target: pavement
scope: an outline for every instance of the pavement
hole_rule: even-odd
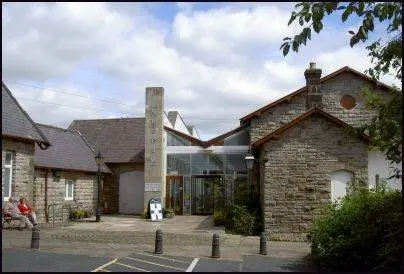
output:
[[[309,243],[303,242],[267,242],[267,256],[259,255],[259,237],[234,235],[226,234],[223,227],[214,227],[210,217],[204,216],[179,216],[159,222],[146,221],[136,216],[105,215],[99,224],[90,219],[61,226],[57,225],[40,224],[40,245],[39,250],[30,250],[31,232],[27,231],[10,230],[2,229],[2,258],[4,271],[29,271],[23,270],[17,254],[22,252],[33,265],[38,265],[37,271],[92,271],[98,267],[100,271],[186,271],[197,258],[197,262],[192,268],[192,272],[209,271],[315,271],[306,259],[310,251]],[[211,259],[211,246],[213,233],[218,233],[220,237],[220,259]],[[163,231],[163,255],[154,255],[155,232],[158,228]],[[47,261],[58,262],[54,267],[45,263]],[[80,270],[74,270],[73,264]],[[154,256],[159,256],[158,263]],[[100,267],[109,263],[106,267]],[[47,260],[46,254],[50,256]]]

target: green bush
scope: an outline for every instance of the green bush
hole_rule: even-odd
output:
[[[148,210],[143,210],[145,211],[141,214],[141,218],[144,219],[148,219],[149,218],[148,215]]]
[[[171,208],[164,208],[163,211],[163,217],[166,218],[173,218],[175,215],[174,210]]]
[[[220,211],[215,211],[213,215],[213,221],[216,227],[217,226],[224,226],[226,222],[226,216],[224,211],[222,210],[218,210]]]
[[[343,198],[340,205],[333,203],[325,209],[323,217],[315,221],[309,235],[312,257],[314,261],[322,270],[341,271],[383,271],[395,269],[400,263],[401,246],[403,229],[402,224],[402,208],[400,192],[383,188],[372,190],[361,190],[349,196]]]
[[[88,213],[84,210],[74,210],[70,212],[70,219],[73,220],[79,219],[86,218],[88,217]]]

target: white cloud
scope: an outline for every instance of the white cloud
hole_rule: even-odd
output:
[[[171,25],[154,17],[139,5],[128,3],[55,3],[51,4],[35,4],[3,5],[2,37],[3,79],[10,82],[35,83],[39,85],[86,95],[88,99],[64,94],[36,93],[32,90],[23,91],[17,84],[9,87],[21,96],[62,104],[92,108],[98,110],[83,110],[53,105],[48,106],[32,101],[21,101],[35,121],[65,126],[75,119],[122,117],[126,114],[143,115],[144,109],[145,87],[150,86],[164,86],[166,110],[178,110],[188,123],[195,125],[202,138],[206,139],[238,126],[238,119],[252,111],[304,85],[304,70],[310,61],[316,61],[325,74],[346,65],[362,71],[367,67],[363,52],[344,46],[349,42],[339,38],[346,36],[346,30],[326,29],[318,36],[313,35],[313,40],[297,54],[293,53],[284,59],[279,48],[283,37],[295,33],[296,29],[287,25],[291,10],[286,3],[270,4],[266,3],[231,5],[205,11],[183,6]],[[108,98],[123,104],[117,104],[97,101],[96,98]],[[86,67],[89,62],[92,66]]]

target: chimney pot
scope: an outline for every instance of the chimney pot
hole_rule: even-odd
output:
[[[310,62],[310,69],[315,69],[316,67],[316,63],[314,62]]]

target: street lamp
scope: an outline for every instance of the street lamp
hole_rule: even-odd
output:
[[[248,200],[250,200],[250,194],[251,180],[251,176],[250,172],[253,166],[255,160],[254,156],[250,153],[250,149],[245,157],[245,164],[247,168],[248,174],[247,173],[248,179]]]
[[[101,156],[101,152],[99,150],[98,153],[95,157],[95,160],[98,167],[97,175],[98,191],[97,199],[96,218],[96,222],[100,222],[101,218],[100,205],[100,194],[101,190],[100,183],[100,167],[103,162],[104,158],[104,157]]]

